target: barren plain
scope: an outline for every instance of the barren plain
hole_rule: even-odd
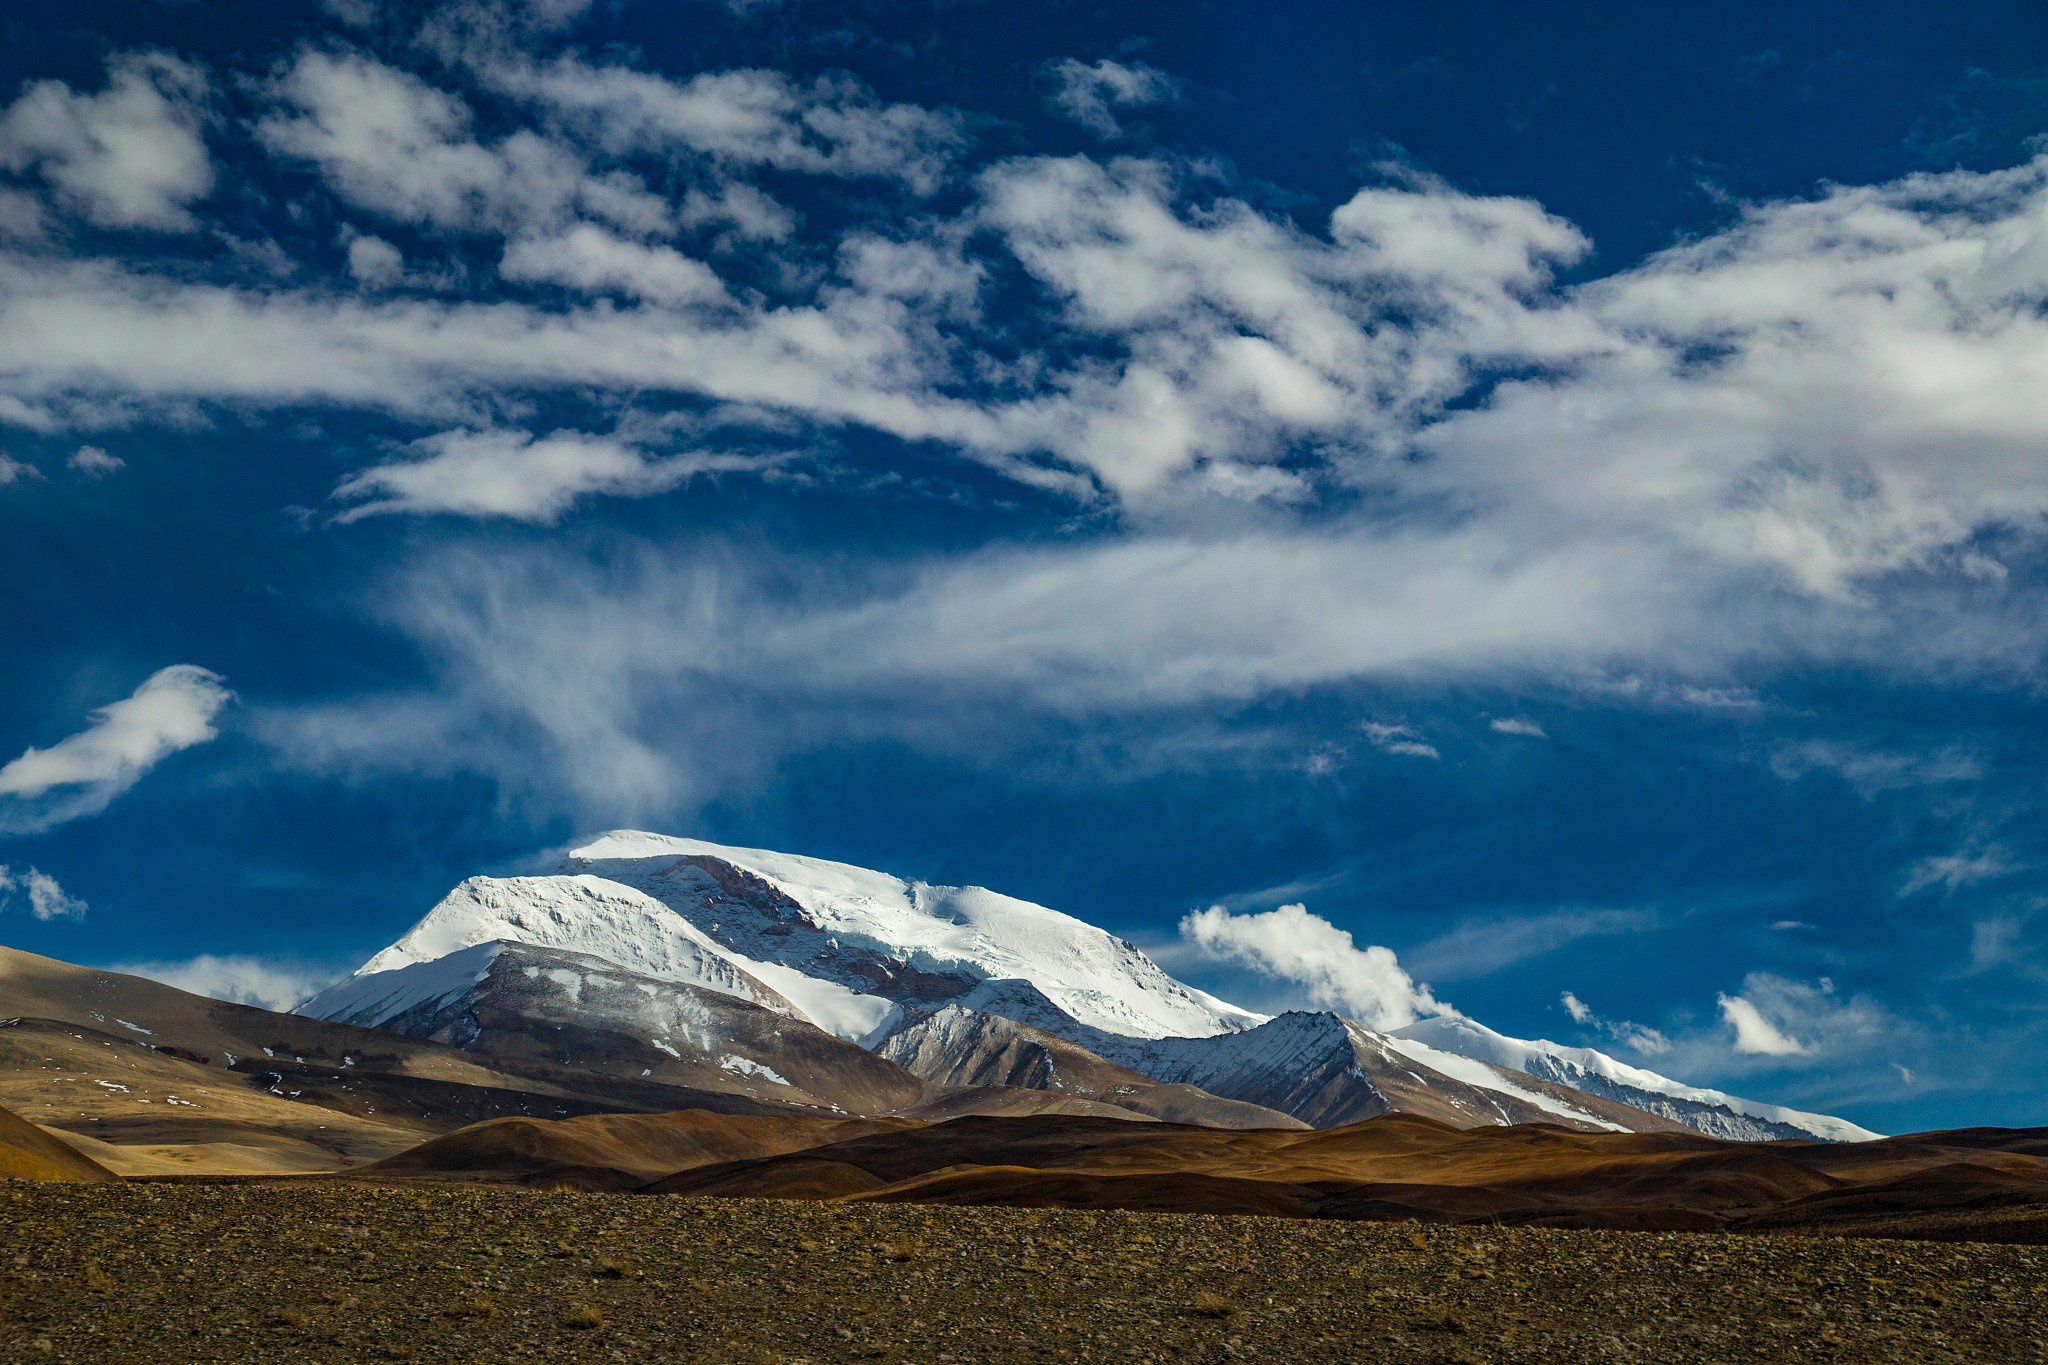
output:
[[[122,1365],[130,1362],[633,1361],[770,1365],[870,1361],[920,1365],[1062,1361],[1487,1362],[2038,1361],[2048,1323],[2039,1251],[2026,1246],[1689,1233],[1632,1233],[1110,1212],[649,1197],[521,1190],[391,1188],[312,1180],[72,1184],[15,1180],[0,1185],[0,1359]]]

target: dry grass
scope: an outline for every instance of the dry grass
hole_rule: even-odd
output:
[[[599,1266],[601,1275],[607,1278],[622,1279],[631,1278],[635,1272],[633,1264],[620,1258],[606,1257],[600,1260]]]
[[[883,1254],[885,1259],[897,1262],[906,1262],[914,1260],[921,1254],[922,1244],[916,1237],[906,1232],[893,1239],[885,1244]]]
[[[289,1328],[303,1328],[307,1321],[304,1313],[292,1306],[284,1306],[273,1311],[272,1320],[278,1326]]]
[[[113,1280],[96,1264],[87,1264],[84,1269],[83,1275],[85,1283],[89,1289],[99,1292],[106,1292],[113,1287]]]
[[[584,1330],[598,1329],[605,1326],[605,1316],[601,1307],[587,1302],[574,1305],[569,1309],[564,1319],[565,1325],[573,1329]]]
[[[1197,1316],[1219,1319],[1225,1319],[1237,1315],[1240,1310],[1235,1303],[1210,1291],[1201,1291],[1194,1295],[1190,1303],[1190,1311]]]
[[[1423,1330],[1436,1331],[1452,1334],[1463,1334],[1467,1329],[1466,1324],[1451,1312],[1426,1315],[1415,1319],[1413,1325]]]
[[[1427,1250],[1430,1244],[1428,1240],[1422,1233],[1410,1231],[1407,1235],[1407,1240],[1412,1248],[1418,1250]]]
[[[458,1315],[472,1318],[483,1319],[495,1316],[497,1309],[493,1301],[484,1294],[478,1293],[459,1307],[456,1311]]]

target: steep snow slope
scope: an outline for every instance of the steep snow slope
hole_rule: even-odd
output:
[[[1508,1038],[1469,1019],[1440,1016],[1392,1032],[1392,1046],[1423,1061],[1436,1061],[1448,1053],[1520,1072],[1676,1120],[1710,1136],[1743,1141],[1816,1138],[1833,1142],[1872,1140],[1881,1136],[1837,1117],[1808,1113],[1735,1097],[1716,1090],[1685,1085],[1653,1072],[1629,1066],[1595,1050]]]
[[[941,887],[823,860],[634,831],[615,831],[569,853],[560,867],[563,873],[592,873],[642,890],[699,927],[728,951],[757,963],[780,965],[873,997],[929,1006],[960,997],[985,980],[1026,979],[1074,1020],[1109,1033],[1133,1037],[1206,1036],[1254,1027],[1265,1019],[1176,982],[1133,945],[1064,913],[976,887]],[[769,984],[788,992],[781,978],[764,975]]]

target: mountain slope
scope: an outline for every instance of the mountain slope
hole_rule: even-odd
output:
[[[1831,1142],[1866,1142],[1880,1135],[1841,1119],[1734,1097],[1717,1090],[1688,1086],[1644,1069],[1629,1066],[1595,1050],[1508,1038],[1469,1019],[1443,1016],[1397,1030],[1390,1035],[1396,1047],[1419,1057],[1449,1053],[1536,1077],[1591,1095],[1662,1115],[1711,1136],[1740,1141],[1819,1138]]]
[[[1067,1094],[1173,1122],[1223,1128],[1304,1128],[1309,1125],[1274,1109],[1216,1096],[1187,1084],[1164,1085],[1147,1076],[1111,1062],[1066,1039],[1001,1017],[949,1004],[932,1014],[911,1013],[875,1050],[923,1079],[942,1085],[1021,1087]]]
[[[356,985],[355,996],[374,995],[380,1004],[354,1016],[381,1029],[502,1057],[535,1058],[575,1068],[848,1113],[885,1112],[925,1102],[929,1087],[893,1063],[780,1011],[732,993],[630,971],[596,955],[498,940],[461,949],[442,958],[374,974]],[[396,1013],[381,1014],[393,1001],[417,1001]]]

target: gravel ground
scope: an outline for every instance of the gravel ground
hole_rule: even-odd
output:
[[[0,1360],[135,1362],[575,1361],[732,1362],[748,1365],[878,1361],[915,1365],[1061,1361],[1857,1361],[2048,1361],[2048,1280],[2032,1247],[1695,1234],[1606,1233],[1043,1210],[869,1206],[313,1184],[74,1186],[0,1182]]]

